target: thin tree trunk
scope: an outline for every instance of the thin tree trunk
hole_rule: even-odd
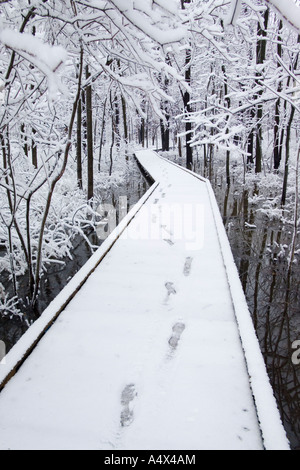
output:
[[[279,97],[276,101],[275,106],[274,129],[274,150],[273,154],[274,162],[274,170],[278,170],[280,166],[282,154],[282,148],[280,145],[280,108],[281,100]],[[278,39],[277,53],[279,58],[283,57],[282,56],[282,47],[281,40],[282,42],[281,34],[283,26],[282,19],[279,21],[277,41]],[[282,90],[282,83],[280,80],[277,91],[280,93]],[[280,65],[278,62],[278,68]]]
[[[31,145],[32,164],[37,170],[38,164],[37,158],[38,160],[37,151],[37,147],[35,139],[36,131],[36,129],[32,128],[32,140]],[[32,31],[32,35],[35,36],[36,34],[36,28],[37,27],[33,26]],[[34,65],[30,65],[30,69],[34,69]],[[30,86],[31,90],[34,89],[34,85],[32,85]]]
[[[178,137],[178,148],[179,158],[182,158],[182,150],[181,139],[182,138]]]
[[[222,70],[224,77],[224,89],[225,99],[228,109],[230,109],[231,105],[231,101],[229,97],[228,96],[228,80],[227,78],[225,66],[223,64],[222,69]],[[226,155],[226,178],[227,186],[229,187],[231,183],[230,174],[230,152],[231,151],[227,150]],[[228,126],[225,133],[228,134],[229,132]],[[226,120],[226,121],[228,125],[229,118],[228,116]]]
[[[288,181],[289,170],[290,148],[290,144],[291,126],[295,113],[295,108],[296,107],[292,106],[291,112],[289,120],[287,127],[286,138],[286,153],[285,162],[284,177],[282,194],[281,203],[282,206],[285,206],[286,202],[287,191]]]
[[[36,270],[35,279],[35,286],[33,295],[32,300],[32,306],[35,307],[36,305],[39,289],[41,277],[42,255],[42,250],[44,238],[44,234],[54,191],[57,184],[62,177],[66,169],[69,154],[72,143],[72,134],[77,111],[78,104],[80,99],[82,78],[83,66],[83,50],[81,47],[80,65],[80,69],[78,81],[78,88],[76,97],[74,101],[73,106],[72,114],[70,120],[68,132],[68,141],[65,148],[63,160],[61,168],[50,184],[50,186],[43,217],[39,236],[37,252]]]
[[[284,178],[282,196],[282,197],[281,203],[283,207],[286,203],[287,188],[288,182],[289,169],[290,147],[291,128],[295,113],[296,110],[294,106],[292,106],[291,112],[288,124],[287,123],[286,138],[286,153],[284,173]],[[297,53],[292,67],[294,71],[297,68],[299,59],[299,53]],[[289,85],[291,80],[291,76],[289,76],[288,81],[288,87]],[[300,35],[298,35],[298,44],[300,41]],[[287,102],[285,102],[285,107],[287,106]]]
[[[105,126],[105,122],[106,108],[107,99],[106,97],[104,104],[103,112],[101,129],[101,133],[99,149],[98,169],[99,173],[101,170],[101,164],[102,154],[104,135]]]
[[[26,132],[25,124],[22,124],[21,127],[21,139],[23,143],[24,154],[28,157],[28,143],[27,139]]]
[[[112,111],[111,120],[111,137],[110,156],[110,163],[109,176],[113,175],[112,174],[113,164],[113,150],[115,142],[115,123],[114,114]],[[113,111],[113,102],[112,97],[112,93],[110,90],[110,102],[111,108]]]
[[[127,110],[126,101],[123,95],[121,97],[122,109],[123,119],[124,135],[124,139],[126,144],[128,144],[128,133],[127,116]]]
[[[192,170],[193,168],[193,153],[192,148],[190,143],[192,128],[192,124],[187,120],[185,125],[186,139],[186,168]],[[185,70],[185,80],[188,85],[192,84],[191,83],[191,51],[187,49],[186,53],[185,64],[186,69]],[[190,103],[191,98],[189,92],[185,91],[183,98],[184,106],[184,111],[187,119],[192,111]],[[182,9],[185,9],[185,5],[191,3],[191,0],[181,0]]]
[[[298,219],[299,213],[299,175],[300,153],[300,146],[299,144],[297,154],[296,171],[295,192],[295,198],[294,219],[294,227],[290,253],[289,258],[289,270],[292,270],[296,249],[296,245],[298,233],[299,223]]]
[[[112,121],[112,135],[111,139],[110,154],[110,165],[109,176],[113,175],[112,174],[113,164],[113,151],[115,140],[115,132],[114,123],[114,119],[113,114],[111,119]]]
[[[141,118],[141,122],[139,134],[139,143],[142,144],[143,149],[145,146],[145,119],[143,118]]]
[[[88,85],[86,88],[86,113],[87,135],[87,163],[88,167],[87,180],[88,178],[87,185],[87,195],[88,201],[92,199],[94,195],[94,182],[93,159],[93,127],[92,104],[92,86]],[[88,80],[91,76],[90,74],[88,64],[86,67],[86,79]]]
[[[167,116],[167,124],[166,126],[162,119],[160,122],[161,134],[162,150],[163,152],[171,150],[170,149],[170,134],[168,120],[169,120]]]
[[[77,147],[76,151],[77,169],[77,183],[79,188],[83,190],[83,185],[82,164],[82,103],[81,98],[78,103],[77,114]]]
[[[12,178],[13,186],[13,197],[10,190],[10,189],[7,189],[6,193],[7,193],[8,204],[11,216],[11,221],[14,226],[20,241],[24,254],[27,264],[30,275],[32,275],[32,271],[30,268],[30,260],[23,235],[22,234],[19,226],[16,219],[15,207],[16,205],[16,191],[11,164],[10,152],[9,137],[7,134],[6,139],[6,143],[3,134],[0,134],[0,140],[2,148],[3,160],[3,168],[6,172],[6,174],[8,170]],[[7,187],[8,188],[10,187],[8,173],[5,179]],[[14,289],[15,290],[17,289],[17,285],[15,281],[13,281]],[[10,255],[11,259],[15,254],[11,250]],[[10,244],[10,249],[14,249],[11,243]],[[11,260],[11,267],[12,265],[12,259]]]
[[[263,107],[260,103],[257,108],[256,125],[256,160],[255,169],[256,173],[260,173],[262,170],[262,162],[263,158],[262,149],[262,127]],[[262,29],[260,23],[258,26],[258,35],[261,39],[257,40],[257,53],[256,62],[258,66],[264,63],[266,58],[266,51],[267,43],[266,41],[268,24],[269,20],[269,9],[267,8],[264,15],[264,28]],[[261,96],[263,92],[262,88],[258,93],[258,96]],[[257,81],[258,83],[259,77]]]

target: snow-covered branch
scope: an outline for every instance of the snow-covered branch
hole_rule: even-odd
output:
[[[61,46],[49,46],[30,34],[17,32],[7,28],[0,31],[0,41],[11,50],[16,52],[30,62],[42,72],[48,79],[52,86],[56,82],[55,74],[59,68],[67,59],[67,53]],[[58,89],[62,86],[58,85]]]
[[[265,2],[275,9],[284,20],[291,26],[300,32],[300,6],[293,0],[265,0]]]
[[[183,26],[174,24],[166,29],[165,25],[159,28],[157,25],[160,20],[161,22],[161,14],[152,8],[152,0],[110,0],[110,2],[115,8],[127,21],[157,43],[163,46],[184,40],[187,34],[187,30]],[[170,7],[174,0],[169,0],[170,6],[166,9],[175,16],[176,9]],[[160,2],[155,2],[156,4],[160,4]]]

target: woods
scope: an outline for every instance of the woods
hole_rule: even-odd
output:
[[[7,254],[2,257],[2,269],[10,272],[14,296],[18,295],[17,276],[28,271],[28,296],[33,304],[38,293],[40,276],[45,265],[68,254],[75,227],[67,227],[54,209],[58,181],[65,175],[70,152],[78,177],[72,176],[74,165],[69,163],[71,180],[80,202],[84,197],[89,201],[81,215],[84,222],[93,203],[94,191],[94,172],[101,171],[101,160],[105,142],[109,145],[110,176],[113,170],[114,153],[119,151],[121,142],[126,145],[140,142],[143,146],[156,145],[166,152],[176,140],[182,155],[181,145],[184,140],[186,168],[194,169],[193,149],[202,154],[204,166],[212,168],[214,155],[223,153],[226,157],[227,185],[231,182],[230,165],[231,153],[238,153],[242,162],[247,161],[247,171],[254,169],[255,173],[278,170],[284,158],[281,206],[286,206],[290,166],[290,153],[295,149],[299,119],[298,88],[299,37],[296,30],[286,26],[287,10],[277,17],[278,4],[274,2],[275,10],[262,1],[248,2],[232,1],[229,10],[226,2],[175,1],[168,7],[157,2],[149,9],[147,3],[138,2],[124,12],[120,2],[54,2],[45,0],[34,2],[2,2],[2,27],[0,35],[3,50],[2,65],[1,147],[2,151],[1,189],[2,211],[1,243]],[[269,143],[267,149],[264,144],[265,138]]]
[[[286,205],[290,165],[290,153],[295,151],[299,118],[299,81],[298,77],[299,39],[296,29],[286,26],[287,11],[282,12],[277,2],[251,2],[232,1],[229,10],[227,2],[217,1],[198,2],[189,0],[171,3],[168,7],[157,2],[150,7],[147,2],[137,2],[124,11],[120,2],[65,1],[58,3],[45,0],[32,2],[2,1],[1,8],[2,77],[1,134],[2,161],[1,178],[2,222],[1,243],[8,253],[2,257],[2,269],[10,271],[14,292],[17,296],[17,276],[28,271],[29,297],[33,303],[38,292],[39,278],[45,264],[66,254],[71,246],[72,230],[66,228],[52,206],[57,184],[66,172],[69,151],[76,166],[77,196],[81,201],[85,192],[88,203],[84,211],[93,206],[94,188],[94,172],[100,170],[104,143],[109,144],[110,174],[113,170],[114,151],[119,151],[121,141],[126,145],[140,142],[144,147],[153,144],[167,151],[176,140],[182,155],[181,145],[184,139],[186,165],[190,170],[194,168],[193,149],[202,154],[204,165],[212,166],[215,153],[225,152],[227,181],[230,186],[230,154],[235,151],[256,173],[278,170],[284,158],[284,174],[281,198],[282,208]],[[265,138],[269,141],[268,148],[264,145]],[[265,4],[273,3],[274,9]],[[84,68],[84,77],[79,69]],[[161,145],[158,138],[160,128]]]

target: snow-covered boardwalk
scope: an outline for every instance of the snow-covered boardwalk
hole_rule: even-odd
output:
[[[6,364],[0,366],[0,384],[4,380],[56,314],[62,312],[0,394],[0,449],[94,449],[115,450],[288,449],[288,444],[271,389],[213,193],[208,182],[159,157],[152,151],[137,152],[137,157],[156,182],[90,260],[6,357]],[[78,293],[68,302],[74,292]]]

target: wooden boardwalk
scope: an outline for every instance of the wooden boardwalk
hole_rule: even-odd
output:
[[[138,204],[128,214],[90,260],[7,355],[5,364],[0,367],[0,449],[22,449],[179,450],[255,450],[290,449],[282,425],[222,222],[209,182],[161,158],[152,151],[137,152],[138,161],[156,181]]]

